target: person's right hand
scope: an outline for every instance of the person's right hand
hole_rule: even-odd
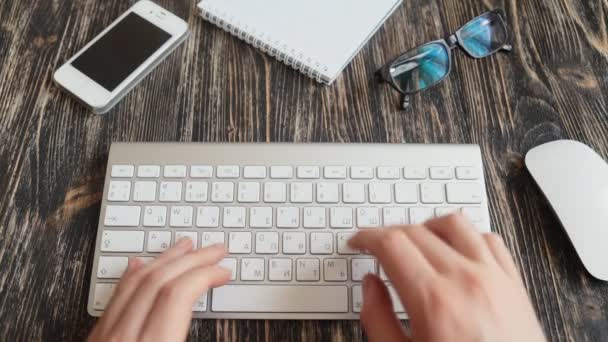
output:
[[[500,237],[495,234],[480,234],[462,215],[453,215],[429,221],[424,224],[363,231],[354,236],[349,243],[352,248],[366,251],[378,258],[408,313],[411,325],[411,336],[406,332],[394,313],[392,304],[386,285],[375,275],[367,275],[362,283],[364,300],[361,317],[366,333],[371,341],[423,341],[427,342],[468,341],[510,342],[515,341],[537,342],[546,341],[512,258]]]

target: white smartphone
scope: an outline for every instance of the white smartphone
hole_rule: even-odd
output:
[[[140,81],[186,39],[188,30],[186,22],[159,6],[147,0],[143,0],[138,2],[114,22],[55,72],[53,81],[97,114],[106,113],[117,103]]]

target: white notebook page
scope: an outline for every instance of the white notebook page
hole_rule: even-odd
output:
[[[402,0],[203,0],[198,6],[257,37],[262,36],[263,42],[270,42],[277,49],[292,56],[302,57],[306,64],[322,73],[326,82],[331,83],[372,35],[393,11]]]

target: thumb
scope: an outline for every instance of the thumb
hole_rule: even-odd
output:
[[[363,280],[363,307],[360,317],[369,340],[373,342],[411,341],[393,310],[393,306],[387,289],[383,282],[376,275],[368,274]]]

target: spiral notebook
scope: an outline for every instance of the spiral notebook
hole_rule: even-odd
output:
[[[202,0],[198,6],[204,18],[241,39],[264,51],[297,70],[320,82],[331,84],[365,44],[400,4],[402,0]]]

